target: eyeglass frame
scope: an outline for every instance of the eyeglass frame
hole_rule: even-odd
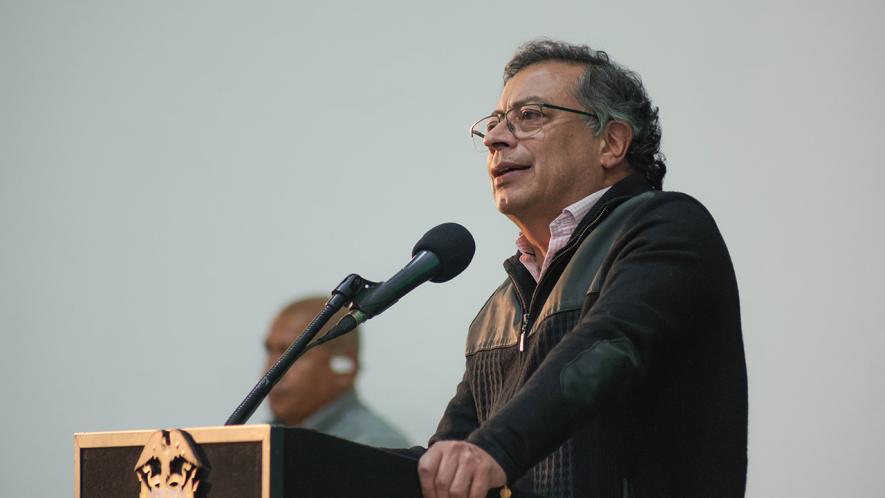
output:
[[[488,132],[483,133],[475,129],[478,124],[483,121],[490,118],[503,116],[504,120],[507,124],[508,131],[515,136],[515,127],[510,121],[507,115],[515,109],[519,109],[526,106],[534,105],[542,108],[549,108],[573,113],[583,115],[594,118],[598,120],[598,115],[591,111],[585,111],[556,105],[542,102],[528,102],[520,104],[506,111],[499,113],[495,112],[476,121],[469,129],[469,135],[471,138],[475,135],[482,139],[486,137]],[[531,136],[542,128],[540,126],[537,131],[527,136]]]

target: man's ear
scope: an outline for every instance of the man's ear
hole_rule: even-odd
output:
[[[600,154],[600,162],[604,168],[611,169],[619,165],[623,162],[633,138],[633,132],[630,125],[621,121],[612,120],[608,123],[602,134],[603,142]]]

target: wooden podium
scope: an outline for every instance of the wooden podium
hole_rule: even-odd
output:
[[[77,433],[74,437],[74,498],[369,498],[421,498],[421,493],[417,473],[417,458],[397,452],[365,446],[308,430],[267,425],[246,425],[161,431],[140,431]],[[514,491],[513,498],[531,496]],[[499,496],[497,492],[488,495]]]

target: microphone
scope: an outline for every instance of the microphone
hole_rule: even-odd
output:
[[[355,328],[359,324],[381,313],[398,301],[403,296],[421,284],[429,280],[436,283],[445,282],[460,274],[471,263],[475,250],[475,242],[469,231],[458,223],[444,223],[429,230],[413,247],[411,261],[388,280],[366,288],[353,299],[351,308],[355,310],[344,317],[330,330],[314,343],[318,345],[344,334]]]
[[[353,302],[355,308],[365,316],[364,321],[382,312],[398,301],[401,297],[428,280],[437,283],[446,282],[461,273],[470,263],[475,251],[474,239],[467,229],[456,223],[444,223],[429,230],[415,245],[412,251],[413,258],[407,265],[388,280],[380,283],[375,287],[370,288],[357,295]]]

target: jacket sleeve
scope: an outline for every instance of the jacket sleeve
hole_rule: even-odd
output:
[[[468,379],[469,359],[468,366],[461,382],[458,384],[455,396],[450,401],[438,426],[437,431],[431,438],[428,444],[431,445],[440,440],[463,440],[479,426],[474,400]]]
[[[521,475],[577,432],[599,411],[621,401],[642,384],[647,373],[655,363],[671,360],[669,353],[693,330],[716,285],[733,273],[728,255],[717,228],[709,214],[697,201],[683,194],[663,193],[652,198],[630,215],[611,247],[602,268],[609,268],[597,295],[589,296],[596,301],[585,308],[577,324],[550,352],[518,394],[504,407],[466,438],[486,451],[500,464],[511,481]]]

